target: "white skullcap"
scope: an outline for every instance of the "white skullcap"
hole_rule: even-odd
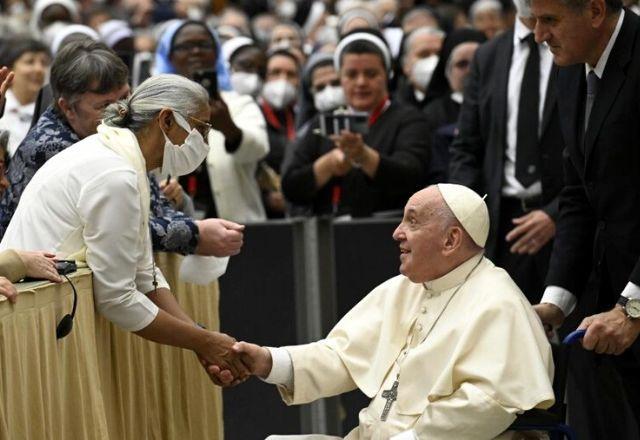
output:
[[[101,24],[98,29],[98,32],[102,40],[108,47],[112,48],[119,42],[127,38],[132,38],[134,34],[127,21],[111,19]]]
[[[100,37],[98,33],[93,29],[87,26],[78,24],[70,24],[61,29],[62,30],[57,31],[50,48],[53,56],[55,56],[59,50],[62,43],[64,39],[73,34],[81,34],[85,35],[89,38],[97,42],[100,41]]]
[[[483,197],[481,197],[474,191],[462,185],[454,184],[436,184],[444,200],[464,229],[478,246],[484,248],[489,232],[489,216],[488,209]]]
[[[227,66],[230,61],[230,59],[237,50],[243,47],[254,46],[255,42],[251,38],[243,36],[238,36],[230,39],[223,43],[221,47],[221,50],[223,58],[227,64]]]
[[[379,37],[368,32],[355,32],[348,35],[341,40],[337,46],[334,53],[334,66],[339,72],[341,63],[341,56],[346,46],[355,41],[367,41],[373,44],[382,52],[387,73],[391,71],[391,57],[389,49],[385,42]]]

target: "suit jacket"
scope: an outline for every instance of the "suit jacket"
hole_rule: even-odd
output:
[[[640,284],[640,125],[637,118],[640,112],[640,17],[627,11],[619,34],[608,59],[593,106],[587,131],[584,135],[584,97],[586,93],[586,78],[584,64],[561,68],[558,73],[557,83],[562,132],[567,144],[564,154],[565,186],[560,196],[560,217],[546,284],[563,287],[579,297],[584,289],[589,268],[593,268],[609,282],[610,297],[600,301],[600,306],[613,305],[628,281]]]
[[[464,99],[458,123],[459,133],[451,146],[450,181],[468,186],[482,195],[486,193],[491,222],[490,233],[486,248],[489,256],[493,254],[497,241],[498,220],[500,212],[501,192],[504,180],[504,160],[507,147],[507,99],[509,74],[513,49],[513,29],[478,47],[465,88]],[[558,215],[558,195],[562,187],[562,154],[563,144],[559,126],[556,94],[553,85],[554,72],[552,71],[545,101],[545,106],[541,122],[540,155],[543,209],[555,220]]]

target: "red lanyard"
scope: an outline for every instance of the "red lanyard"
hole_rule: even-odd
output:
[[[266,119],[269,124],[278,130],[282,130],[282,125],[280,121],[274,111],[271,107],[266,101],[262,100],[261,105]],[[287,108],[283,110],[285,114],[286,131],[287,139],[290,140],[294,140],[296,136],[294,117],[291,108]]]
[[[369,127],[373,126],[375,123],[384,112],[389,107],[390,103],[388,96],[379,104],[378,104],[371,114],[369,118],[368,123]]]

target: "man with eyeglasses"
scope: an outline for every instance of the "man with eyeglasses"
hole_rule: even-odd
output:
[[[459,132],[451,147],[450,170],[450,181],[471,187],[481,194],[486,194],[491,218],[491,229],[486,248],[488,257],[507,271],[534,305],[539,302],[548,266],[558,213],[558,195],[562,186],[562,157],[563,143],[559,125],[559,117],[553,82],[557,68],[552,67],[552,55],[547,46],[535,43],[532,32],[535,22],[524,0],[514,0],[518,15],[514,28],[485,43],[477,50],[465,90],[458,126]]]

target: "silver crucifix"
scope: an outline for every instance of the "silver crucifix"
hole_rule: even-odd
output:
[[[387,401],[381,416],[381,421],[386,421],[387,418],[394,401],[396,401],[398,392],[399,381],[395,380],[390,390],[384,390],[382,394],[382,398],[386,399]]]

